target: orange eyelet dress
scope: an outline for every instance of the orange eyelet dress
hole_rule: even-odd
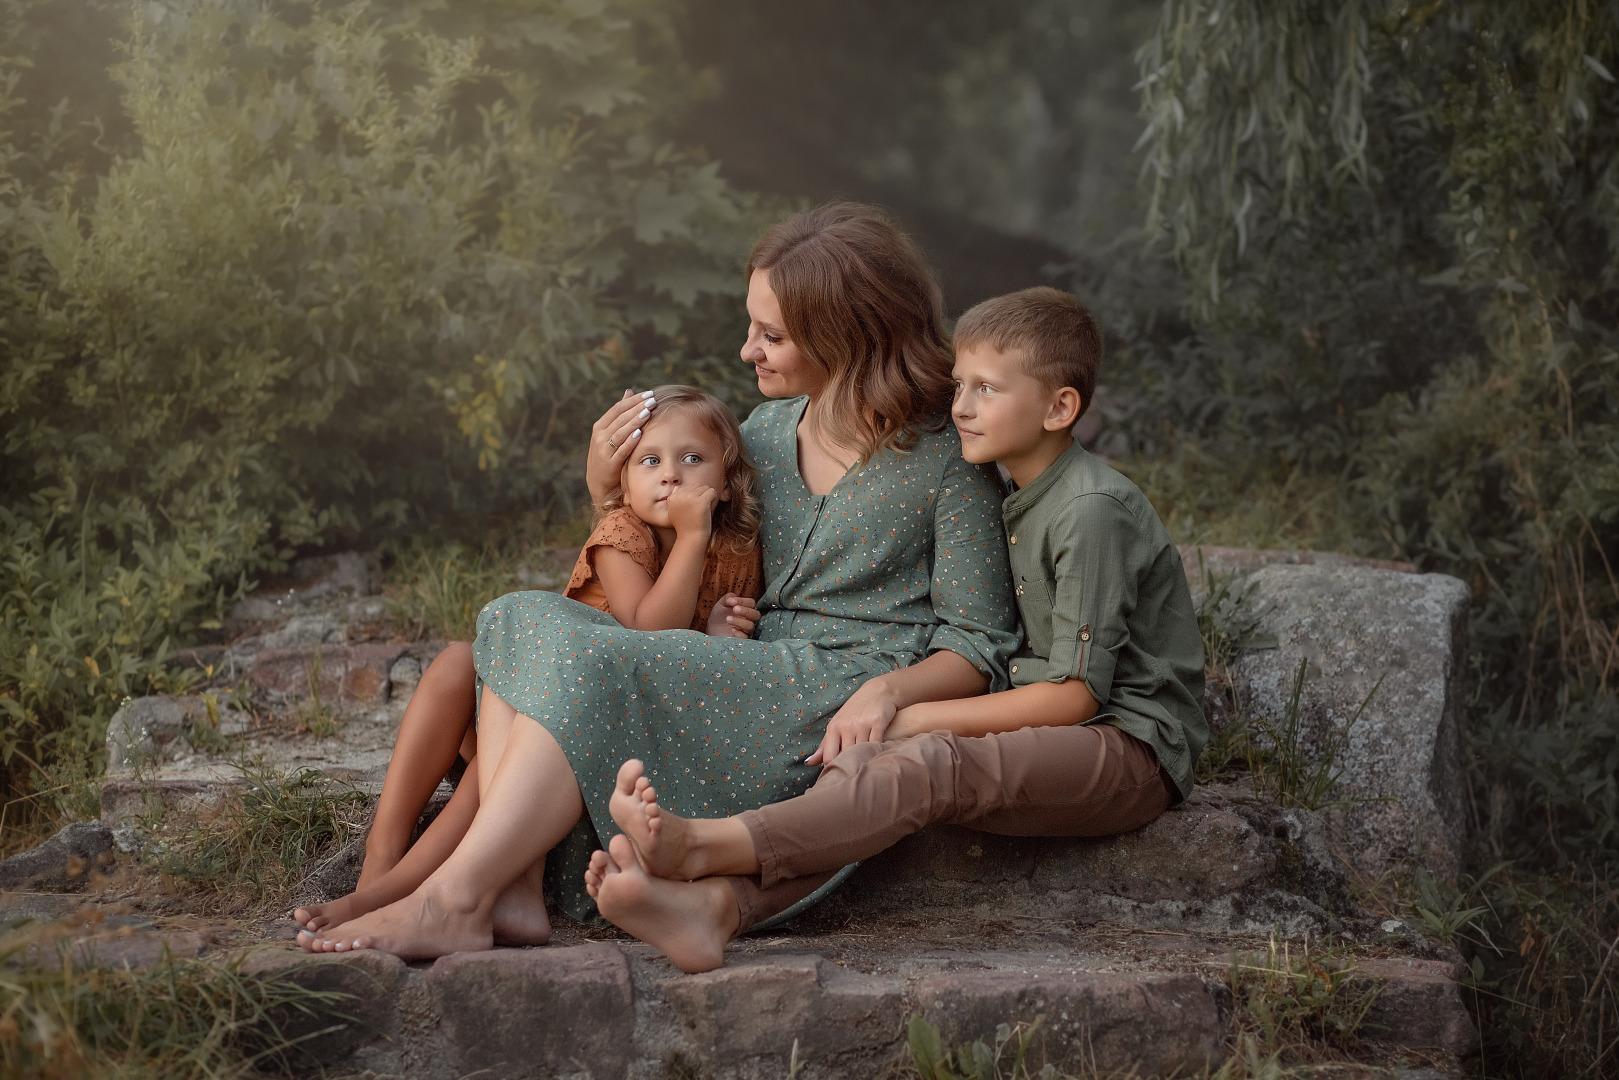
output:
[[[610,615],[611,610],[595,567],[595,553],[606,546],[627,553],[655,581],[662,571],[664,561],[652,529],[626,507],[605,515],[595,528],[579,554],[564,593],[568,597]],[[745,555],[723,550],[711,551],[705,563],[703,578],[690,630],[704,632],[714,605],[728,593],[757,600],[762,582],[761,557],[757,547]]]

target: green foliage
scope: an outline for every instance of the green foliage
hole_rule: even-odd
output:
[[[1235,1010],[1234,1023],[1239,1041],[1250,1040],[1269,1053],[1303,1050],[1317,1044],[1344,1049],[1363,1037],[1366,1018],[1382,989],[1379,981],[1358,975],[1350,958],[1306,944],[1295,950],[1290,942],[1278,943],[1273,935],[1263,955],[1255,957],[1233,957],[1230,974]]]
[[[1166,0],[1158,29],[1140,51],[1150,229],[1183,274],[1192,323],[1177,335],[1139,333],[1121,343],[1137,445],[1149,452],[1188,435],[1197,442],[1147,466],[1203,531],[1219,513],[1196,483],[1230,469],[1246,502],[1238,517],[1302,521],[1320,537],[1358,536],[1350,550],[1405,558],[1473,585],[1470,732],[1482,862],[1516,860],[1487,901],[1497,920],[1441,902],[1424,917],[1442,937],[1484,925],[1501,948],[1467,941],[1486,986],[1488,1053],[1513,1071],[1590,1075],[1612,1067],[1608,1033],[1619,1029],[1613,976],[1579,949],[1612,940],[1619,805],[1619,264],[1619,8],[1580,0],[1440,3]],[[1318,512],[1301,515],[1298,492],[1328,492]]]
[[[202,816],[163,815],[153,825],[160,842],[157,866],[161,872],[204,891],[263,909],[283,902],[316,858],[359,834],[370,799],[349,785],[336,781],[313,769],[283,776],[252,762],[239,765],[241,790]]]
[[[979,1038],[950,1050],[944,1046],[938,1029],[919,1014],[913,1014],[908,1023],[908,1043],[912,1064],[922,1080],[1028,1080],[1036,1076],[1046,1080],[1057,1075],[1056,1069],[1048,1063],[1037,1072],[1030,1072],[1029,1051],[1043,1018],[1037,1017],[1033,1022],[1003,1023],[997,1027],[992,1042]]]
[[[487,549],[474,549],[463,543],[453,541],[441,546],[416,543],[405,549],[390,568],[388,591],[391,612],[417,637],[467,641],[473,638],[479,611],[492,599],[523,586],[524,567],[516,566],[517,554]]]
[[[23,961],[24,949],[51,949],[46,935],[26,928],[0,937],[0,1071],[19,1080],[156,1080],[183,1075],[211,1080],[262,1075],[260,1067],[284,1063],[297,1042],[287,1032],[322,1016],[340,1015],[349,994],[307,989],[291,981],[245,976],[238,968],[166,957],[159,964],[142,970],[86,968],[76,965],[73,950],[62,945],[53,968]]]
[[[662,133],[697,83],[678,56],[666,6],[647,0],[379,4],[170,0],[125,8],[115,92],[89,89],[90,103],[123,102],[110,124],[128,137],[89,148],[71,105],[47,113],[26,98],[55,86],[27,57],[50,46],[51,17],[67,0],[4,0],[0,15],[0,279],[0,633],[0,784],[19,795],[63,757],[93,753],[107,718],[125,696],[175,688],[162,669],[167,642],[213,623],[254,572],[279,566],[300,546],[371,540],[425,522],[511,509],[568,518],[581,486],[576,463],[590,419],[622,385],[698,370],[743,405],[742,366],[704,353],[711,322],[736,319],[740,261],[761,214],[706,162],[673,148]]]

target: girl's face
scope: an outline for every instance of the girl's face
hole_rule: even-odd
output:
[[[682,487],[707,486],[717,490],[721,501],[729,501],[723,443],[711,427],[689,411],[673,408],[666,411],[660,410],[645,424],[640,441],[622,471],[622,485],[626,503],[640,519],[655,528],[672,528],[667,504],[668,496]]]
[[[779,302],[770,284],[768,271],[762,269],[753,271],[749,282],[747,305],[750,321],[747,338],[740,354],[742,359],[755,367],[760,392],[770,398],[788,398],[806,395],[814,397],[825,383],[825,376],[803,356],[787,334]]]

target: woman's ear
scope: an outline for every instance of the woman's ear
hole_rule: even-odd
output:
[[[1043,422],[1044,430],[1055,431],[1071,428],[1081,414],[1083,401],[1078,391],[1072,387],[1064,386],[1053,392],[1047,415]]]

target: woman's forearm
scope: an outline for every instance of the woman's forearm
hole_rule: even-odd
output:
[[[1035,683],[998,693],[960,699],[923,701],[904,708],[895,716],[887,734],[889,739],[904,738],[930,731],[950,731],[962,736],[973,737],[1039,726],[1066,726],[1090,721],[1098,711],[1098,705],[1084,680],[1071,679],[1061,683]]]
[[[931,702],[943,699],[972,698],[983,693],[989,683],[989,677],[983,674],[966,658],[952,651],[940,649],[919,662],[877,677],[870,682],[878,684],[887,700],[897,709],[903,709],[921,702]]]

